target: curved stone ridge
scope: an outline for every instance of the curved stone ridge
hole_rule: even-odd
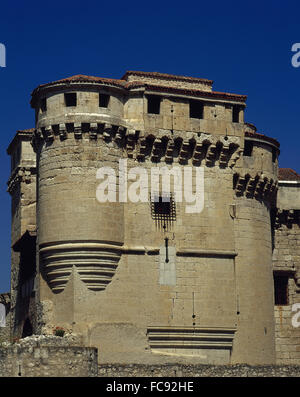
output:
[[[118,243],[113,244],[109,244],[82,242],[73,242],[61,243],[56,243],[41,245],[40,250],[42,268],[48,283],[53,292],[59,293],[63,291],[70,277],[73,265],[75,266],[79,274],[82,281],[87,284],[88,289],[96,291],[104,290],[111,280],[115,273],[121,254],[121,250]]]
[[[267,136],[263,134],[252,131],[245,131],[245,138],[251,138],[260,140],[265,141],[272,144],[278,148],[279,150],[280,145],[278,141],[275,139]]]
[[[189,349],[198,348],[206,348],[213,347],[219,349],[231,349],[235,332],[236,332],[236,328],[229,328],[217,327],[213,328],[209,327],[150,327],[147,331],[149,344],[152,349],[159,348],[191,348]]]

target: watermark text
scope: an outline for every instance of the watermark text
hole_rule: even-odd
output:
[[[4,44],[0,43],[0,67],[6,67],[6,48]]]
[[[292,305],[292,312],[296,312],[297,313],[292,316],[292,324],[294,328],[300,327],[300,303],[296,303]]]
[[[294,68],[298,68],[300,65],[300,43],[294,43],[292,46],[291,51],[295,53],[292,57],[291,60],[292,65]]]
[[[185,202],[185,213],[201,213],[204,208],[204,167],[199,167],[195,168],[191,167],[184,167],[184,169],[176,166],[168,168],[167,166],[159,167],[151,167],[151,170],[141,167],[135,167],[127,170],[127,159],[119,159],[118,177],[114,168],[108,167],[102,167],[97,170],[96,178],[104,180],[98,186],[96,192],[96,197],[99,203],[112,202],[130,202],[135,203],[139,202],[158,201],[160,196],[162,196],[162,201],[169,201],[170,197],[174,197],[175,202]],[[173,194],[171,194],[171,177],[173,181]]]

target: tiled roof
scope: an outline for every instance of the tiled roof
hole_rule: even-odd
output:
[[[280,146],[279,142],[275,139],[267,136],[263,134],[251,131],[245,131],[245,137],[260,139],[267,141],[273,144],[279,148]]]
[[[153,91],[165,92],[182,94],[185,95],[202,97],[222,99],[237,101],[241,102],[245,102],[248,96],[222,92],[212,91],[205,91],[194,89],[177,88],[168,86],[163,86],[146,83],[142,85],[144,86],[150,90]]]
[[[278,176],[279,180],[290,181],[300,181],[300,176],[297,172],[292,169],[288,168],[279,168],[278,172]]]
[[[153,72],[133,71],[127,71],[120,80],[127,80],[128,75],[134,75],[138,76],[151,77],[178,81],[197,82],[204,83],[213,84],[213,80],[210,80],[202,78],[198,78],[187,76],[182,76],[170,74],[161,73],[157,72]]]
[[[212,83],[211,80],[182,76],[178,76],[153,72],[154,73],[138,72],[127,72],[121,79],[113,79],[82,75],[76,75],[48,83],[40,85],[32,92],[32,104],[34,104],[34,98],[39,91],[45,89],[51,90],[51,86],[54,90],[56,84],[80,83],[96,83],[105,84],[129,90],[135,88],[144,87],[153,91],[164,92],[168,92],[176,94],[187,95],[202,97],[213,98],[245,102],[248,96],[221,92],[211,91],[204,91],[196,89],[189,89],[158,85],[146,83],[142,81],[135,81],[129,82],[123,79],[130,73],[132,73],[146,76],[159,77],[166,79],[175,79],[184,81]]]
[[[39,85],[33,92],[32,95],[41,88],[45,88],[60,83],[85,82],[104,83],[116,85],[121,87],[125,87],[127,83],[126,81],[122,81],[118,79],[114,79],[97,77],[93,76],[82,75],[78,75],[70,76],[70,77],[58,80],[44,84]]]

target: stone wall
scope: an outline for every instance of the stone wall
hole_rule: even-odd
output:
[[[6,323],[5,327],[0,327],[0,343],[5,341],[9,341],[10,339],[10,315],[9,313],[6,317]]]
[[[283,366],[275,365],[251,366],[243,364],[239,365],[222,365],[218,366],[212,365],[175,365],[171,364],[161,365],[136,365],[138,364],[126,365],[117,364],[115,365],[99,365],[99,377],[174,377],[300,377],[300,365],[289,365]]]
[[[300,364],[300,327],[296,328],[292,326],[292,318],[296,313],[292,311],[292,305],[288,305],[284,306],[275,306],[275,331],[276,353],[276,364]]]
[[[276,305],[274,310],[275,314],[276,362],[279,364],[285,363],[298,364],[300,361],[300,327],[294,327],[292,324],[292,317],[297,313],[292,311],[293,304],[300,303],[299,273],[300,267],[299,259],[300,257],[300,232],[299,225],[293,224],[288,226],[283,224],[275,232],[275,248],[273,252],[273,261],[274,271],[278,274],[286,274],[288,278],[288,304],[284,305]]]
[[[10,320],[11,316],[10,307],[10,294],[8,293],[3,293],[5,294],[0,294],[0,305],[4,305],[5,311],[5,326],[0,326],[0,344],[3,342],[11,340],[10,339]]]
[[[21,343],[11,344],[0,347],[0,377],[92,377],[97,376],[98,372],[97,363],[98,358],[97,349],[92,347],[72,346],[73,341],[69,342],[67,338],[57,337],[47,338],[42,337],[28,338],[23,339]]]
[[[299,213],[300,203],[300,184],[294,181],[286,181],[284,182],[279,182],[279,190],[277,200],[277,212],[275,225],[273,259],[273,267],[275,274],[284,276],[287,280],[287,299],[286,304],[280,305],[275,305],[275,332],[276,354],[276,363],[281,364],[300,364],[300,326],[296,327],[299,319],[293,325],[292,320],[293,316],[300,310],[298,308],[292,312],[293,305],[300,304],[300,217]]]
[[[212,81],[210,80],[193,78],[189,77],[180,76],[175,76],[158,73],[151,73],[151,74],[136,72],[128,72],[122,77],[126,80],[130,82],[136,81],[146,83],[157,85],[180,88],[188,89],[194,89],[206,91],[212,91]]]

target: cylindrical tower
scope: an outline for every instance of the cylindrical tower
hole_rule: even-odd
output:
[[[120,248],[124,243],[123,204],[119,202],[98,203],[96,196],[97,180],[97,170],[101,167],[105,166],[117,171],[119,165],[118,161],[121,156],[121,150],[116,143],[111,144],[111,136],[119,133],[122,129],[123,104],[121,90],[108,84],[89,84],[89,81],[82,82],[80,76],[74,79],[41,86],[34,92],[32,104],[36,112],[36,131],[33,142],[37,155],[38,170],[37,209],[37,219],[40,280],[40,301],[51,300],[55,308],[51,324],[62,323],[71,326],[74,321],[74,286],[70,285],[69,289],[65,291],[67,284],[71,284],[75,272],[91,291],[100,291],[105,289],[112,279],[117,268],[121,253]],[[101,133],[107,144],[102,146],[97,137]]]
[[[235,266],[237,289],[237,330],[233,348],[232,362],[243,362],[253,364],[270,364],[275,362],[274,335],[274,286],[272,268],[272,239],[271,214],[274,207],[277,188],[278,184],[277,180],[279,145],[276,140],[257,133],[255,127],[250,124],[245,124],[245,135],[243,155],[236,167],[233,182],[236,196],[234,206],[234,213],[235,245],[237,254]]]

